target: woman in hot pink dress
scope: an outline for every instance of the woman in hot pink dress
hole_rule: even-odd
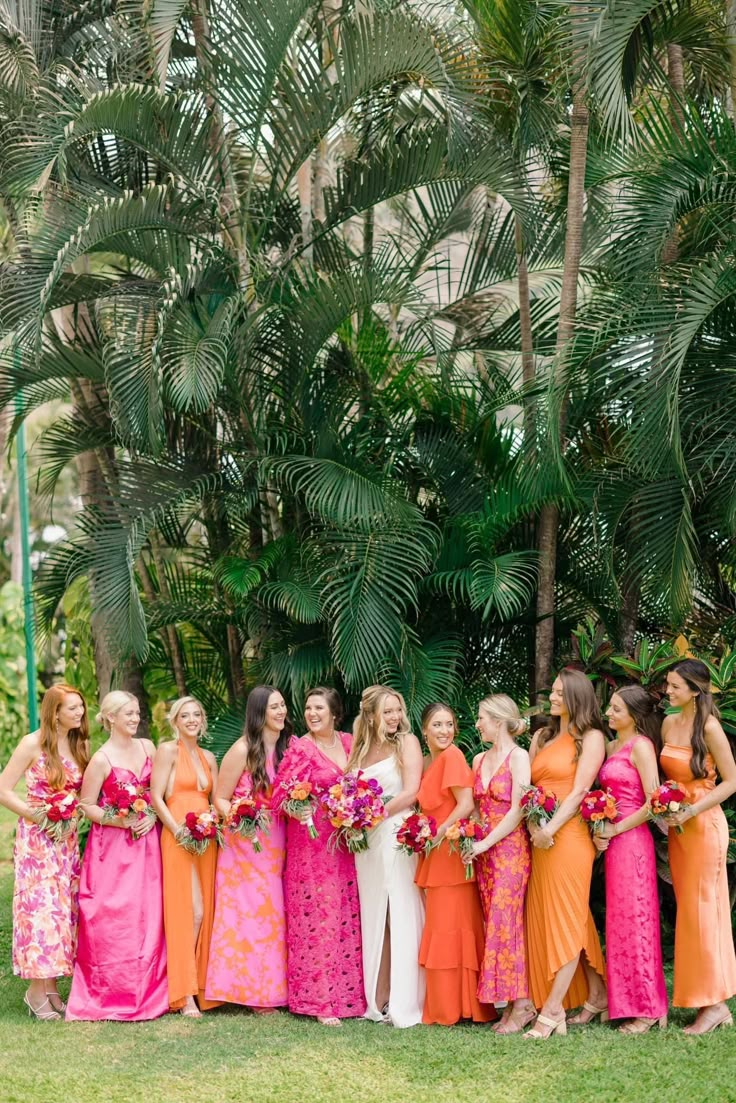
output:
[[[78,953],[66,1015],[67,1020],[148,1020],[168,1012],[168,993],[162,905],[162,874],[159,831],[155,818],[141,814],[110,818],[104,807],[114,804],[118,785],[132,783],[148,796],[154,747],[150,740],[134,739],[141,718],[137,699],[125,691],[112,691],[102,700],[99,717],[110,737],[91,760],[84,777],[80,799],[92,824],[84,858],[80,890],[80,916]]]
[[[244,1005],[263,1012],[287,1005],[286,932],[283,891],[286,831],[282,816],[273,813],[268,834],[259,836],[260,851],[256,851],[251,840],[225,828],[226,845],[219,855],[216,877],[216,907],[210,948],[206,988],[206,999]],[[273,779],[290,740],[290,728],[285,701],[277,688],[259,685],[248,696],[244,733],[227,752],[221,764],[215,800],[216,807],[225,820],[235,799],[258,794],[270,799]]]
[[[626,686],[613,693],[607,713],[609,724],[617,738],[607,745],[607,757],[600,770],[599,779],[602,787],[610,789],[617,802],[618,817],[615,824],[607,824],[593,840],[598,850],[605,850],[606,898],[606,949],[609,1016],[613,1019],[629,1019],[619,1029],[624,1034],[645,1034],[653,1025],[666,1026],[667,996],[662,964],[656,858],[653,839],[648,823],[647,795],[658,786],[657,754],[661,746],[660,723],[652,697],[640,686]]]
[[[500,693],[480,701],[476,726],[488,748],[473,760],[474,794],[480,819],[488,832],[483,840],[475,844],[477,878],[485,922],[485,947],[477,991],[479,1001],[489,1004],[506,1003],[501,1022],[493,1027],[500,1035],[519,1033],[536,1015],[529,994],[524,933],[524,903],[531,867],[530,844],[520,805],[522,787],[530,784],[529,754],[514,741],[527,728],[514,701]]]
[[[57,990],[57,977],[71,975],[76,946],[79,880],[80,870],[76,815],[69,823],[69,828],[57,842],[37,822],[42,814],[40,806],[59,793],[74,798],[78,793],[89,756],[87,710],[82,697],[72,686],[57,684],[47,691],[40,706],[40,730],[23,737],[0,777],[0,803],[19,816],[14,849],[15,883],[13,902],[13,972],[30,982],[23,999],[30,1013],[41,1020],[59,1019],[65,1007]],[[25,800],[13,791],[23,774],[26,782]]]
[[[290,815],[287,821],[287,851],[284,888],[287,923],[288,976],[288,1001],[291,1012],[316,1017],[322,1025],[339,1026],[341,1017],[361,1017],[366,1011],[363,982],[360,913],[354,857],[348,851],[327,846],[333,830],[321,808],[313,814],[318,837],[311,839],[306,824]],[[315,790],[325,790],[344,774],[353,741],[351,735],[335,730],[342,716],[342,705],[337,692],[321,686],[308,694],[304,710],[308,734],[291,742],[274,780],[274,805],[279,809],[286,796],[280,785],[295,779],[311,782]]]

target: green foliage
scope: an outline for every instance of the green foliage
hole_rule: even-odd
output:
[[[0,589],[0,760],[4,765],[18,741],[28,730],[28,706],[26,676],[23,600],[22,586],[7,581]]]

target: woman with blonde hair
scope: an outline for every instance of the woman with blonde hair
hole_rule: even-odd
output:
[[[155,816],[144,811],[150,800],[150,781],[154,746],[149,740],[135,738],[141,716],[137,698],[122,690],[105,695],[97,718],[108,734],[108,741],[92,756],[82,782],[81,803],[92,824],[85,852],[80,889],[80,915],[78,952],[66,1016],[67,1020],[148,1020],[164,1014],[168,1008],[162,905],[162,877],[159,834]],[[119,814],[123,793],[128,804],[132,792],[144,808],[131,814]]]
[[[215,1005],[205,997],[209,950],[213,922],[217,847],[212,840],[202,854],[195,853],[185,847],[185,818],[190,811],[197,814],[210,810],[217,783],[218,770],[214,755],[197,744],[206,733],[207,723],[204,708],[195,697],[186,696],[176,700],[171,707],[168,720],[174,734],[174,740],[160,745],[155,755],[151,786],[153,805],[163,825],[161,844],[163,868],[164,920],[167,944],[169,1000],[170,1007],[189,1017],[200,1017],[201,1010]]]
[[[417,858],[400,852],[396,844],[397,832],[414,805],[421,781],[423,761],[420,741],[410,732],[404,699],[400,693],[384,685],[373,685],[363,691],[359,713],[353,725],[353,743],[347,769],[378,782],[388,800],[385,808],[386,818],[370,832],[368,849],[355,856],[360,901],[364,981],[367,1006],[366,1017],[374,1021],[387,1021],[398,1027],[409,1027],[421,1022],[425,980],[417,958],[424,924],[424,906],[421,893],[415,884]]]
[[[518,1033],[536,1017],[530,998],[524,938],[524,903],[531,867],[530,846],[520,802],[524,787],[530,783],[529,753],[515,742],[528,726],[514,701],[506,695],[497,694],[484,698],[479,705],[476,726],[487,748],[473,760],[474,794],[480,819],[488,833],[483,840],[475,844],[477,877],[485,923],[485,947],[478,988],[479,1001],[489,1004],[507,1003],[501,1021],[494,1029],[501,1035]]]
[[[14,847],[15,888],[13,899],[13,972],[30,982],[23,999],[30,1014],[41,1020],[59,1019],[65,1007],[57,989],[57,978],[72,974],[76,945],[80,866],[76,815],[69,822],[69,829],[56,839],[40,826],[44,803],[63,794],[76,798],[89,757],[88,722],[85,702],[80,693],[68,684],[56,684],[45,693],[40,708],[40,729],[22,738],[0,776],[0,803],[19,816]],[[21,777],[25,777],[25,799],[13,792]]]

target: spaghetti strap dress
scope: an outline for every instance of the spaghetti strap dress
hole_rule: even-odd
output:
[[[598,936],[589,906],[589,897],[593,863],[596,852],[588,829],[580,816],[575,815],[555,834],[553,846],[545,850],[532,847],[532,868],[527,892],[525,915],[526,941],[531,997],[536,1007],[541,1008],[549,995],[555,975],[561,967],[583,953],[594,970],[605,978],[605,966]],[[564,731],[538,751],[532,764],[531,783],[552,792],[560,802],[572,791],[577,767],[574,738]],[[580,1007],[588,998],[588,986],[581,958],[563,1003],[566,1009]]]

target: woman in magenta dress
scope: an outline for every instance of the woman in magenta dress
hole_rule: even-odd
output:
[[[658,785],[657,757],[660,747],[660,723],[653,699],[641,686],[626,686],[613,693],[607,713],[610,728],[617,736],[607,747],[607,757],[600,770],[599,779],[602,787],[610,789],[617,802],[618,816],[615,824],[608,824],[593,840],[598,850],[605,850],[606,900],[606,944],[609,1018],[630,1020],[619,1028],[623,1034],[645,1034],[653,1025],[666,1026],[667,996],[662,964],[656,858],[653,839],[647,822],[649,817],[647,797]]]
[[[291,1012],[315,1017],[322,1025],[339,1026],[341,1018],[362,1016],[366,1010],[363,982],[360,913],[354,857],[348,851],[327,846],[333,830],[321,809],[316,809],[313,817],[318,836],[312,840],[305,822],[290,815],[287,821],[287,850],[284,887],[287,923],[288,1001]],[[293,780],[310,781],[315,791],[327,789],[345,773],[353,737],[335,729],[342,716],[342,704],[335,690],[319,686],[307,695],[305,707],[306,736],[291,741],[274,781],[274,805],[278,810],[286,797],[281,785]]]
[[[263,1012],[287,1005],[286,932],[283,892],[286,831],[282,816],[273,814],[268,834],[260,836],[260,851],[256,851],[251,840],[225,828],[226,845],[219,855],[216,877],[216,905],[209,956],[206,990],[207,1000],[236,1003]],[[244,732],[222,759],[214,805],[226,821],[232,802],[240,797],[259,795],[270,800],[273,780],[290,739],[290,729],[285,701],[277,688],[259,685],[248,696]]]
[[[483,840],[475,844],[476,872],[485,922],[485,947],[477,992],[480,1002],[488,1004],[507,1003],[500,1022],[492,1028],[501,1035],[521,1032],[536,1016],[529,994],[524,934],[524,903],[531,867],[530,844],[520,805],[522,788],[530,783],[529,754],[515,743],[515,738],[527,728],[514,701],[499,693],[480,701],[476,726],[487,749],[473,761],[474,792],[479,818],[488,832]]]
[[[110,735],[106,743],[93,756],[84,776],[80,801],[92,825],[84,857],[80,890],[80,916],[78,953],[66,1015],[67,1020],[150,1020],[169,1010],[162,900],[162,874],[159,831],[155,818],[141,813],[111,818],[105,807],[113,805],[119,784],[135,784],[148,799],[154,745],[148,740],[134,738],[141,718],[137,699],[125,691],[112,691],[102,701],[98,718]]]
[[[41,1020],[59,1019],[65,1007],[57,989],[57,978],[72,974],[76,945],[80,865],[76,815],[68,821],[69,827],[57,841],[40,826],[41,805],[58,796],[73,809],[89,756],[87,709],[82,697],[73,687],[58,683],[46,692],[41,704],[39,730],[23,737],[0,776],[0,803],[19,816],[14,847],[15,885],[13,900],[13,972],[30,982],[23,999],[30,1014]],[[27,786],[25,800],[13,791],[23,775]]]

